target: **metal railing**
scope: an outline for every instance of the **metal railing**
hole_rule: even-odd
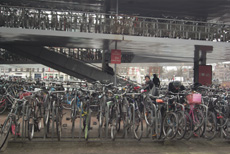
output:
[[[122,15],[106,14],[90,12],[65,11],[61,10],[51,10],[38,8],[20,7],[16,7],[6,6],[0,5],[0,27],[9,27],[31,29],[51,30],[62,31],[82,32],[95,33],[117,34],[126,35],[130,35],[152,37],[157,37],[176,38],[198,40],[217,41],[221,41],[226,42],[230,41],[230,24],[218,23],[204,22],[184,20],[170,19],[155,18],[134,16]]]
[[[45,47],[50,50],[51,50],[60,54],[66,55],[68,57],[79,60],[83,61],[87,63],[102,63],[102,58],[103,50],[102,49],[98,49],[82,48],[74,48],[56,47]],[[123,52],[121,58],[121,62],[124,63],[131,63],[134,57],[134,54],[132,53],[127,53]],[[109,62],[110,62],[111,58],[111,56],[110,52],[103,51],[106,53],[105,54],[105,60]]]

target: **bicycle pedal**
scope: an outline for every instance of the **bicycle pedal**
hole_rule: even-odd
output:
[[[64,124],[61,126],[66,127],[67,127],[67,124]]]
[[[93,125],[97,125],[97,122],[93,122]]]
[[[71,118],[70,117],[66,117],[66,119],[68,122]]]

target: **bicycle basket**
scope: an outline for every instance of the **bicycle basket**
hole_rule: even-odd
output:
[[[189,104],[201,104],[201,94],[197,93],[193,93],[186,96],[186,97]]]

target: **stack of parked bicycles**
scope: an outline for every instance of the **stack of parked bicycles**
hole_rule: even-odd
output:
[[[36,133],[43,134],[43,139],[51,138],[60,141],[63,136],[63,120],[65,113],[71,124],[70,134],[72,138],[80,138],[89,139],[92,128],[92,117],[95,116],[97,120],[98,138],[111,138],[112,141],[118,138],[132,138],[139,141],[143,138],[150,138],[154,140],[179,140],[183,139],[188,140],[192,138],[204,138],[210,140],[216,137],[221,137],[226,139],[230,138],[229,102],[230,100],[229,91],[202,86],[194,88],[189,88],[178,93],[168,92],[160,88],[156,89],[158,94],[141,90],[141,88],[134,85],[114,86],[112,82],[107,84],[98,82],[88,84],[80,82],[65,85],[56,83],[37,85],[34,83],[15,83],[2,81],[0,89],[0,113],[5,115],[5,121],[1,124],[0,133],[0,149],[2,150],[6,145],[10,137],[33,140]]]

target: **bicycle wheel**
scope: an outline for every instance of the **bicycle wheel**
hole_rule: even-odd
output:
[[[141,140],[143,133],[143,121],[139,111],[136,111],[135,116],[134,132],[135,137],[138,141]]]
[[[85,140],[88,141],[89,135],[89,130],[90,126],[89,125],[90,117],[88,112],[87,116],[86,116],[84,121],[85,121],[84,131],[85,133]]]
[[[209,110],[207,120],[205,121],[205,125],[206,131],[205,129],[204,137],[209,140],[212,140],[215,136],[217,132],[217,126],[216,117],[214,113],[210,111]]]
[[[56,107],[56,129],[58,140],[59,142],[61,140],[62,126],[62,113],[60,112],[58,107]]]
[[[154,109],[150,109],[150,106],[148,105],[144,107],[144,117],[147,125],[149,126],[153,126],[154,120],[154,116],[153,118],[154,113]],[[149,102],[150,100],[147,102],[150,103],[152,102]]]
[[[12,123],[12,119],[10,118],[6,118],[8,119],[4,122],[3,126],[0,131],[0,151],[2,151],[5,144],[6,144],[7,140],[7,138],[8,138]]]
[[[28,137],[28,139],[31,140],[33,139],[35,127],[34,118],[34,114],[31,107],[30,109],[29,107],[27,120],[28,125],[27,123]]]
[[[197,137],[201,137],[203,134],[205,130],[205,117],[203,113],[200,109],[195,109],[193,112],[194,116],[193,120],[194,128],[194,135]]]
[[[42,120],[41,122],[42,116],[42,112],[41,105],[37,105],[39,106],[36,106],[35,113],[35,126],[36,130],[35,128],[36,131],[40,131],[42,126]]]
[[[99,120],[98,118],[99,122],[98,135],[98,137],[102,138],[102,134],[104,121],[104,117],[102,111],[99,111]]]
[[[50,125],[50,121],[51,107],[51,103],[49,99],[47,98],[46,99],[44,105],[44,115],[43,120],[44,128],[44,132],[45,138],[49,132]],[[46,98],[47,96],[48,96],[47,94]]]
[[[76,113],[76,103],[74,100],[71,105],[71,115],[72,127],[71,131],[72,135],[72,138],[74,138],[74,131],[75,127]]]
[[[117,109],[118,117],[117,130],[118,133],[120,131],[121,119],[121,112],[120,107],[119,105]]]
[[[186,123],[186,132],[184,136],[184,139],[188,140],[193,136],[194,128],[193,122],[191,116],[186,112],[185,111]]]
[[[51,131],[52,135],[52,139],[54,137],[55,126],[56,128],[57,130],[57,124],[56,122],[56,127],[55,124],[55,123],[58,117],[57,116],[58,113],[57,112],[56,107],[57,109],[56,105],[56,101],[53,101],[52,104],[52,119],[51,117],[52,123],[52,133]]]
[[[164,119],[163,126],[163,133],[165,137],[165,138],[169,139],[173,139],[176,135],[178,131],[178,118],[176,114],[172,112],[168,112],[165,117]]]
[[[116,112],[116,108],[115,111],[112,112],[114,112],[113,115],[111,122],[111,139],[114,141],[116,137],[118,124],[118,113]]]
[[[125,138],[127,134],[127,126],[128,122],[127,117],[127,112],[123,112],[122,115],[123,129],[123,133],[122,137]]]
[[[162,124],[163,126],[162,121],[162,115],[160,110],[157,110],[157,120],[156,131],[156,135],[157,139],[160,139],[162,134]]]
[[[0,114],[3,114],[7,108],[7,103],[8,105],[7,101],[6,96],[2,96],[1,94],[0,99]]]
[[[180,140],[185,136],[186,130],[186,124],[187,120],[186,122],[186,117],[184,113],[182,112],[184,111],[179,111],[178,113],[177,111],[178,121],[178,131],[176,137],[176,139]]]
[[[86,118],[86,122],[84,130],[85,135],[84,133],[84,136],[86,141],[88,141],[88,123],[87,125],[88,121],[88,115]]]
[[[230,120],[227,120],[226,124],[224,125],[222,129],[221,129],[223,133],[225,138],[228,139],[230,139]],[[221,124],[225,122],[225,121],[221,119]]]

